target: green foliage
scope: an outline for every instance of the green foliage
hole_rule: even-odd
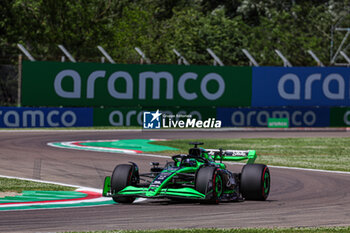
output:
[[[17,73],[16,68],[10,65],[0,65],[0,106],[12,106],[16,104],[17,102],[17,88],[18,84],[17,79]]]
[[[280,1],[266,0],[221,0],[217,1],[209,0],[196,1],[178,0],[136,0],[132,1],[122,0],[115,1],[106,0],[3,0],[0,9],[0,34],[0,58],[2,63],[15,63],[18,50],[15,45],[22,42],[38,60],[59,60],[63,54],[56,45],[62,44],[80,61],[99,62],[101,55],[96,48],[97,44],[103,46],[118,63],[138,63],[140,58],[133,48],[139,46],[154,63],[176,63],[177,59],[171,49],[176,48],[193,64],[212,64],[212,60],[205,48],[211,48],[223,61],[225,65],[248,65],[248,61],[240,49],[247,48],[261,65],[283,65],[273,49],[280,49],[295,66],[308,66],[316,64],[306,52],[309,49],[313,50],[324,63],[330,60],[330,33],[333,25],[339,22],[343,26],[350,26],[349,1],[321,0],[284,0]],[[340,41],[343,35],[335,32],[335,41]]]

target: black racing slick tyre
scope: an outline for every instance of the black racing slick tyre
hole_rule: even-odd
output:
[[[241,179],[240,190],[243,197],[247,200],[258,200],[262,201],[266,200],[269,194],[270,188],[270,175],[269,170],[267,166],[263,164],[248,164],[243,167],[241,175]]]
[[[133,174],[134,166],[129,164],[122,164],[116,166],[112,174],[111,181],[111,190],[113,194],[118,192],[130,185],[133,185]],[[113,197],[113,201],[120,203],[132,203],[135,199],[136,198],[130,197]]]
[[[196,175],[195,184],[195,189],[199,192],[206,195],[207,198],[205,202],[201,202],[204,203],[213,203],[218,204],[221,196],[223,192],[223,181],[222,176],[220,172],[220,169],[216,167],[203,167],[198,170],[198,171]]]

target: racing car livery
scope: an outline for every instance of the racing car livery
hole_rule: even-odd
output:
[[[159,162],[152,162],[149,173],[140,174],[138,166],[134,163],[117,165],[114,170],[111,176],[107,176],[104,183],[103,196],[112,197],[115,202],[122,203],[132,203],[137,197],[152,198],[187,199],[204,203],[217,203],[225,201],[259,200],[263,201],[267,199],[270,189],[270,175],[268,167],[263,164],[253,164],[257,156],[255,150],[237,150],[207,149],[199,148],[203,143],[193,142],[194,147],[190,149],[188,154],[180,154],[172,156],[172,162],[167,162],[164,167],[159,167]],[[240,173],[234,173],[227,170],[223,161],[239,161],[242,160],[247,160]]]

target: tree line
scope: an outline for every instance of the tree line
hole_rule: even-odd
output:
[[[135,52],[134,47],[140,47],[154,64],[174,64],[178,60],[172,49],[176,49],[192,64],[212,64],[212,60],[205,48],[211,48],[221,59],[225,65],[248,65],[249,61],[240,50],[245,48],[252,54],[260,65],[283,65],[273,49],[278,49],[289,59],[294,66],[315,66],[315,62],[306,51],[310,49],[328,66],[332,50],[332,31],[334,37],[333,54],[345,34],[334,30],[335,24],[339,27],[350,27],[349,7],[350,1],[320,0],[146,0],[2,0],[0,8],[0,64],[16,64],[18,51],[16,43],[22,43],[37,60],[48,60],[59,61],[63,54],[56,45],[63,44],[78,61],[91,62],[99,62],[101,55],[96,46],[101,44],[117,63],[139,63],[140,56]]]

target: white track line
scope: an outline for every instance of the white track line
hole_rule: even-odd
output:
[[[291,167],[277,166],[271,165],[267,165],[270,167],[285,169],[296,170],[308,171],[317,172],[332,173],[337,174],[341,174],[350,175],[350,172],[342,171],[323,170],[319,169],[311,169],[305,168]]]
[[[81,200],[75,201],[76,200],[69,201],[65,201],[63,202],[59,200],[57,202],[53,201],[49,203],[25,203],[25,202],[17,204],[4,205],[0,206],[0,209],[6,207],[30,206],[34,205],[39,206],[51,205],[70,204],[86,203],[93,202],[99,202],[108,201],[111,199],[109,198],[104,197],[100,197],[98,198],[94,198],[85,200]],[[74,185],[56,182],[50,181],[46,181],[34,179],[20,177],[10,176],[0,175],[1,178],[17,179],[22,180],[35,182],[42,183],[51,184],[69,187],[77,188],[76,192],[77,191],[89,191],[98,193],[102,193],[102,190],[94,188],[89,187],[85,187]],[[69,207],[63,207],[66,208],[71,208]],[[60,208],[62,207],[57,207]]]
[[[30,181],[41,183],[44,183],[57,185],[70,187],[77,188],[76,192],[77,191],[89,191],[93,192],[102,193],[102,190],[100,189],[93,188],[74,185],[57,182],[50,181],[46,181],[34,179],[20,177],[0,175],[1,178],[17,179],[21,180]],[[10,207],[27,206],[34,205],[38,205],[42,206],[56,204],[58,205],[63,204],[75,204],[80,203],[99,202],[110,201],[111,199],[112,198],[104,197],[98,197],[100,198],[86,199],[88,200],[70,201],[66,201],[64,202],[60,201],[56,203],[57,202],[43,203],[25,203],[13,204],[9,205]],[[148,199],[145,198],[138,198],[133,202],[136,203],[142,202]],[[79,206],[79,208],[86,207],[91,207],[96,205],[90,205],[92,206],[86,205],[88,206]],[[56,207],[59,208],[75,208],[75,206],[71,207]],[[17,210],[6,210],[9,211],[19,211]],[[9,207],[4,205],[3,205],[2,207]],[[37,209],[32,209],[35,210]]]
[[[342,171],[323,170],[319,169],[310,169],[306,168],[290,167],[280,166],[270,165],[266,165],[269,167],[282,169],[297,170],[307,171],[314,172],[321,172],[326,173],[341,174],[350,175],[350,172]],[[151,157],[156,157],[161,158],[159,157],[166,158],[168,157],[171,158],[170,156],[146,154],[129,154],[132,155],[143,155]],[[245,165],[245,163],[231,162],[226,162],[224,163],[235,165]]]
[[[290,167],[281,166],[267,165],[270,167],[283,169],[298,170],[316,172],[330,173],[337,174],[341,174],[350,175],[350,172],[342,171],[323,170],[319,169],[310,169],[306,168]],[[98,152],[102,152],[115,153],[125,154],[137,156],[143,156],[159,158],[171,158],[171,156],[163,155],[152,154],[142,153],[131,153],[125,152],[123,153],[119,151],[100,151],[96,150]],[[58,145],[54,145],[53,143],[47,143],[47,145],[60,148],[69,149],[82,150],[89,151],[88,149],[81,149],[74,147],[71,148],[67,147],[62,147]],[[244,165],[244,163],[231,162],[227,162],[225,163],[236,165]],[[94,140],[90,140],[88,141],[92,141]],[[95,150],[91,150],[91,151],[95,151]]]
[[[19,177],[14,176],[10,176],[0,175],[1,178],[19,179],[22,180],[31,181],[41,183],[53,184],[58,185],[70,187],[79,188],[84,188],[88,189],[92,191],[93,190],[98,190],[98,192],[101,190],[93,188],[87,187],[85,187],[74,185],[62,183],[50,181],[46,181],[34,179]]]

